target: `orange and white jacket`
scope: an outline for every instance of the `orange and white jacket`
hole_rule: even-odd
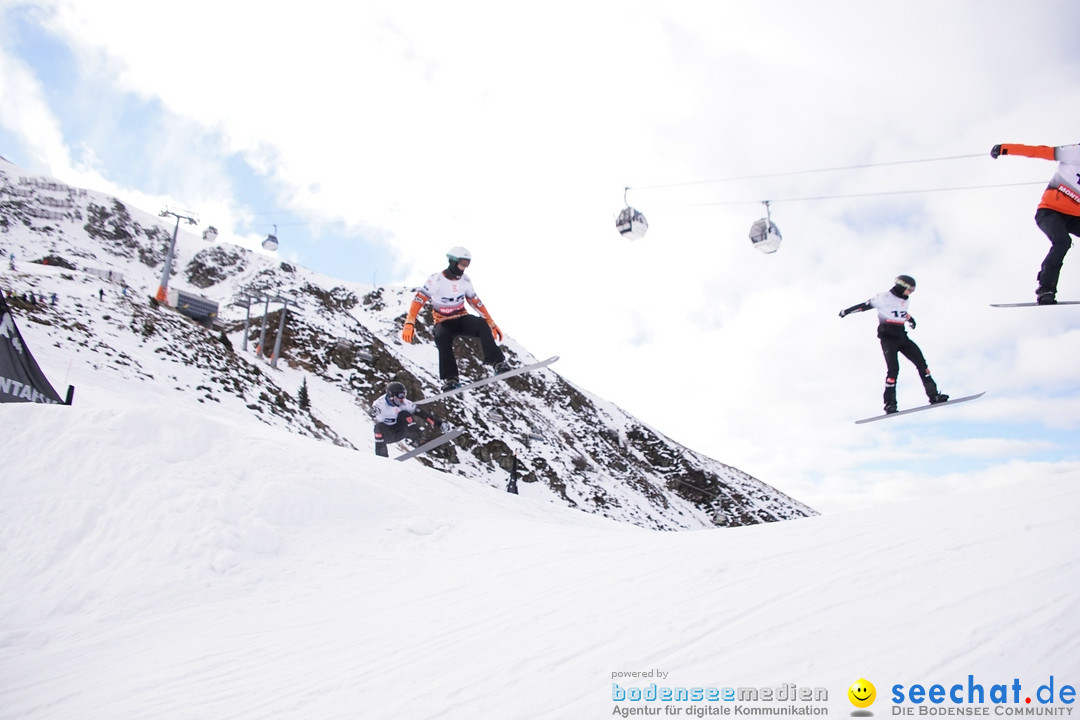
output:
[[[1054,210],[1072,216],[1080,216],[1080,144],[1054,147],[1048,146],[1032,146],[1020,144],[1001,144],[1001,155],[1016,155],[1058,161],[1059,165],[1042,197],[1038,207]]]
[[[407,322],[413,322],[424,304],[428,301],[432,302],[433,318],[436,324],[446,320],[467,314],[466,302],[478,311],[491,326],[493,321],[486,307],[476,294],[470,279],[464,274],[458,279],[447,278],[441,271],[430,276],[424,286],[418,290],[408,312]]]

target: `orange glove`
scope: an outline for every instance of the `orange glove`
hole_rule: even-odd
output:
[[[498,342],[501,342],[503,339],[503,334],[497,325],[493,321],[489,319],[488,322],[490,328],[494,339]]]
[[[414,324],[420,310],[426,302],[428,298],[422,293],[418,292],[411,303],[403,329],[401,336],[404,342],[411,344],[414,338],[415,330]]]

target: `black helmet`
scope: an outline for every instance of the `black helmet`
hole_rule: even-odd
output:
[[[386,391],[387,397],[392,398],[396,397],[403,398],[406,396],[406,387],[400,382],[395,381],[388,384]]]
[[[909,289],[913,291],[916,287],[916,282],[910,275],[900,275],[895,278],[894,283],[895,283],[894,288],[902,292]]]

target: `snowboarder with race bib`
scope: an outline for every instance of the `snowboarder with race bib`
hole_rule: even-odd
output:
[[[899,371],[898,355],[902,354],[912,362],[920,373],[925,392],[931,404],[945,403],[950,397],[940,393],[918,345],[908,337],[906,327],[909,323],[914,330],[917,321],[908,312],[909,297],[916,287],[915,279],[907,275],[900,275],[895,279],[893,287],[888,291],[879,294],[864,302],[839,311],[841,318],[853,313],[876,309],[879,321],[877,333],[885,359],[887,368],[884,396],[884,408],[886,415],[897,412],[896,384]]]
[[[451,429],[450,425],[417,405],[408,399],[405,387],[401,382],[394,381],[388,384],[385,394],[379,397],[371,406],[369,413],[374,421],[375,453],[381,457],[388,457],[388,444],[408,439],[418,444],[424,428],[416,419],[419,418],[444,433]]]
[[[1013,155],[1057,161],[1059,164],[1042,196],[1034,217],[1037,226],[1044,232],[1051,242],[1051,248],[1044,260],[1037,276],[1036,302],[1040,305],[1056,304],[1057,283],[1064,259],[1072,244],[1072,236],[1080,236],[1080,144],[1054,147],[1016,144],[997,144],[991,150],[991,157],[995,159],[1003,155]]]
[[[461,386],[453,345],[457,336],[480,338],[485,363],[493,366],[496,374],[508,371],[510,367],[498,342],[503,339],[502,333],[477,295],[465,270],[471,263],[471,255],[467,249],[456,245],[447,252],[448,267],[432,275],[418,291],[408,311],[401,337],[407,344],[413,341],[417,317],[424,304],[431,302],[435,327],[433,333],[439,356],[439,371],[443,392]],[[479,312],[480,316],[469,314],[466,303]]]

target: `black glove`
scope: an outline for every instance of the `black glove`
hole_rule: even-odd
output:
[[[839,317],[842,318],[849,314],[847,309],[844,309],[839,312]]]
[[[907,321],[910,325],[912,329],[915,329],[916,325],[916,321],[915,321],[914,317],[909,315],[907,318]]]
[[[1008,154],[1007,150],[1003,150],[1001,144],[995,144],[990,151],[990,155],[993,159],[997,159],[1000,155],[1004,154]]]

